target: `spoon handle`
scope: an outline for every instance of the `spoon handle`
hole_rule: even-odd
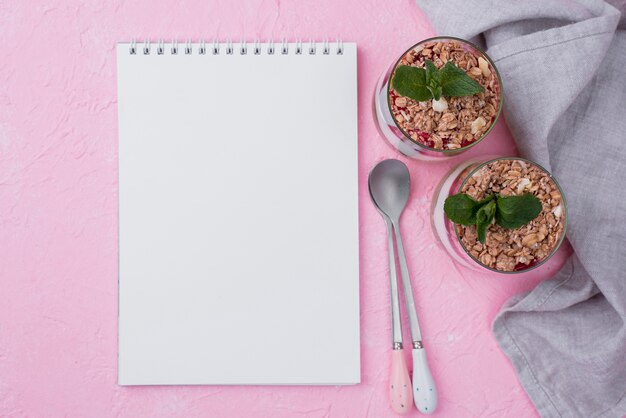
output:
[[[388,217],[384,216],[387,232],[387,241],[390,285],[392,331],[392,340],[394,348],[399,344],[401,348],[403,342],[402,333],[400,311],[398,286],[393,235],[393,228],[391,220]]]
[[[426,414],[429,414],[435,411],[437,404],[437,392],[433,378],[427,363],[426,355],[422,343],[421,331],[420,331],[409,273],[398,223],[393,221],[393,230],[395,231],[396,243],[405,297],[406,307],[413,344],[413,387],[415,404],[419,411]]]
[[[427,362],[425,350],[422,346],[421,348],[415,348],[412,350],[413,366],[413,381],[414,401],[417,408],[422,414],[430,414],[434,412],[437,406],[437,391],[430,371]]]
[[[393,348],[391,356],[390,391],[390,398],[392,409],[398,414],[402,415],[409,412],[413,404],[413,394],[410,376],[404,356],[402,345],[403,340],[402,335],[399,298],[397,276],[394,245],[393,226],[391,221],[387,216],[383,216],[386,224],[388,241],[387,241],[389,264],[389,274],[390,284],[391,306]]]
[[[412,288],[401,236],[399,226],[397,222],[393,222],[392,225],[395,232],[396,243],[398,254],[398,258],[400,266],[402,283],[404,288],[404,293],[407,313],[412,340],[414,342],[421,342],[422,338],[416,311]]]
[[[392,350],[390,382],[390,396],[392,409],[398,414],[402,415],[407,413],[411,410],[413,403],[413,395],[411,387],[411,382],[403,351],[401,348]]]

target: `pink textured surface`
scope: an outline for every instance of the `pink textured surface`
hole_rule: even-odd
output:
[[[235,1],[165,1],[7,0],[0,3],[0,203],[0,416],[61,417],[140,416],[291,417],[392,417],[388,390],[390,335],[385,226],[369,201],[366,182],[368,172],[378,160],[399,156],[378,137],[371,113],[371,96],[377,77],[407,46],[434,33],[412,0],[393,2],[379,0]],[[115,43],[136,37],[192,39],[248,38],[340,38],[358,42],[359,50],[362,384],[348,387],[117,387],[117,143]],[[432,370],[440,391],[438,417],[532,417],[536,414],[504,355],[500,352],[490,331],[491,322],[503,301],[552,274],[563,257],[533,273],[515,278],[473,273],[456,267],[435,243],[429,222],[429,202],[438,179],[451,165],[428,165],[407,161],[413,177],[412,198],[403,219],[403,230],[418,308]],[[504,123],[471,154],[515,150]]]

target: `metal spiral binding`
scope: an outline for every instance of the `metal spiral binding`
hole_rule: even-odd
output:
[[[289,54],[290,43],[283,38],[278,49],[276,47],[273,40],[269,39],[266,44],[266,50],[264,51],[260,39],[256,38],[252,44],[252,55],[262,55],[265,51],[269,56],[278,53],[285,55]],[[225,44],[225,49],[223,52],[227,55],[234,55],[236,50],[235,45],[230,38],[221,44],[217,39],[212,39],[211,55],[219,55],[222,53],[221,46]],[[310,39],[306,48],[303,47],[303,43],[301,39],[295,40],[295,55],[316,55],[317,51],[318,43]],[[129,55],[136,55],[140,53],[144,55],[150,55],[152,51],[152,47],[153,43],[149,40],[143,40],[143,46],[139,53],[137,39],[132,39],[129,45]],[[333,52],[338,55],[343,55],[344,51],[343,41],[339,39],[334,43],[334,49],[328,39],[321,42],[323,55],[329,55]],[[248,55],[248,42],[243,39],[237,43],[237,53],[240,55]],[[194,54],[194,44],[191,39],[187,39],[184,43],[184,55],[190,55]],[[165,55],[166,42],[160,38],[155,44],[157,55]],[[170,47],[170,55],[178,55],[179,51],[179,41],[175,39],[169,43]],[[199,40],[197,53],[201,55],[207,55],[207,46],[205,40]]]
[[[284,55],[288,54],[289,50],[289,45],[286,39],[284,37],[282,41],[281,53]]]

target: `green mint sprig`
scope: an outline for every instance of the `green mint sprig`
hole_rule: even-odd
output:
[[[542,209],[542,205],[538,198],[530,193],[517,196],[501,196],[489,195],[478,202],[462,192],[448,197],[444,204],[444,211],[447,217],[454,223],[467,226],[476,225],[478,240],[484,244],[486,240],[486,231],[493,221],[494,217],[497,224],[506,229],[516,229],[528,223],[537,217]]]
[[[430,99],[439,100],[441,96],[450,97],[457,97],[473,95],[484,92],[484,88],[453,63],[449,60],[441,69],[437,69],[434,63],[426,59],[424,68],[420,68],[411,66],[399,66],[396,70],[392,80],[392,86],[396,92],[403,96],[408,97],[417,101],[426,101]]]

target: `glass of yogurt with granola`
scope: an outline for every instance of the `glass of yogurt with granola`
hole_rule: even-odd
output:
[[[489,270],[501,273],[517,273],[529,271],[545,263],[558,249],[564,240],[567,223],[567,208],[562,189],[549,172],[534,162],[518,157],[503,157],[495,158],[483,157],[464,162],[454,169],[442,180],[433,197],[432,218],[433,230],[440,243],[454,260],[464,266],[480,271]]]
[[[482,50],[468,41],[451,37],[434,37],[422,41],[408,49],[380,78],[375,91],[374,104],[377,125],[383,137],[394,147],[408,157],[428,161],[436,161],[458,155],[479,143],[492,129],[500,115],[503,99],[501,78],[493,62]]]

